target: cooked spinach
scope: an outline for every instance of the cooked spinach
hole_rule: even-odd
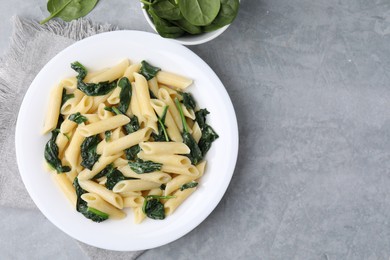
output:
[[[198,184],[197,182],[193,181],[188,183],[187,183],[181,186],[180,189],[182,191],[186,189],[193,188],[197,186]]]
[[[76,112],[78,113],[72,114],[70,115],[68,119],[78,124],[80,124],[86,122],[88,119],[84,116],[79,113],[81,112]]]
[[[183,103],[186,108],[189,109],[195,110],[196,106],[196,104],[195,100],[192,95],[191,93],[185,92],[181,92],[180,94],[182,95],[183,99]]]
[[[66,90],[64,88],[63,91],[62,95],[61,108],[66,102],[66,101],[72,98],[74,98],[74,94],[73,93],[69,94],[66,94]]]
[[[101,222],[108,219],[109,215],[96,209],[87,206],[87,202],[81,199],[81,195],[82,195],[87,192],[81,188],[78,181],[78,180],[77,176],[74,180],[73,185],[75,189],[77,198],[76,205],[76,210],[81,213],[87,218],[90,219],[95,222]]]
[[[165,213],[164,206],[160,201],[160,199],[168,199],[175,198],[175,196],[164,196],[150,195],[145,197],[144,203],[142,207],[143,212],[150,218],[153,219],[161,220],[165,218]]]
[[[107,179],[105,186],[107,189],[112,190],[117,183],[123,180],[128,180],[137,179],[135,178],[125,177],[119,170],[112,168],[112,170],[106,175]]]
[[[233,22],[233,21],[236,17],[238,13],[239,7],[239,0],[220,0],[221,2],[221,7],[219,12],[217,16],[212,22],[212,23],[204,27],[204,31],[206,32],[210,32],[218,29]]]
[[[202,155],[205,156],[214,141],[219,137],[217,133],[215,132],[211,126],[206,123],[206,116],[210,113],[205,109],[200,109],[199,111],[195,112],[196,120],[201,130],[202,134],[198,144],[199,147],[202,152]]]
[[[44,153],[44,157],[47,163],[54,169],[59,173],[69,172],[72,169],[68,166],[63,166],[61,161],[58,157],[59,153],[59,149],[56,143],[56,139],[59,133],[59,131],[57,130],[53,130],[52,132],[52,136],[48,142],[46,143]]]
[[[165,190],[166,188],[166,184],[161,184],[160,187],[161,190]]]
[[[168,109],[168,106],[165,106],[161,117],[162,118],[158,117],[158,134],[152,133],[152,138],[153,136],[154,141],[159,142],[165,142],[163,141],[169,142],[170,140],[167,133],[165,124],[165,120]]]
[[[120,96],[119,94],[120,101],[117,108],[120,111],[125,115],[129,107],[132,94],[132,87],[127,77],[122,77],[118,82],[118,87],[122,88],[121,89]]]
[[[138,161],[128,163],[130,167],[135,173],[139,174],[148,173],[161,170],[162,164],[151,161],[144,161],[140,159],[136,160]]]
[[[186,155],[191,161],[192,164],[195,165],[203,158],[202,153],[198,145],[193,137],[189,132],[188,130],[188,126],[184,117],[183,111],[178,99],[176,98],[175,97],[175,102],[177,107],[179,111],[183,126],[183,131],[182,135],[183,141],[190,149],[190,154]]]
[[[157,31],[162,37],[169,38],[176,38],[184,34],[186,32],[177,26],[164,19],[159,17],[154,11],[153,9],[149,9],[148,12],[152,19],[154,24]]]
[[[161,68],[153,66],[144,60],[141,63],[140,74],[141,74],[147,79],[145,80],[149,80],[156,76],[156,75],[161,69]]]
[[[138,145],[139,144],[135,145],[125,150],[126,159],[130,161],[133,161],[137,159],[137,155],[141,150],[140,146]]]
[[[114,170],[114,166],[112,163],[108,165],[101,171],[92,178],[92,180],[96,180],[105,176],[110,173],[110,172]]]
[[[129,134],[134,132],[138,130],[139,130],[140,126],[139,124],[138,117],[134,115],[134,116],[130,118],[130,122],[122,127],[125,129],[126,134]],[[116,107],[105,107],[104,109],[108,111],[112,112],[118,115],[122,114],[121,110],[120,112]]]
[[[199,26],[205,26],[211,23],[217,16],[219,12],[221,5],[221,1],[203,0],[179,0],[179,6],[180,10],[185,19],[189,21],[191,24]]]
[[[97,154],[96,149],[98,144],[101,140],[101,139],[98,133],[97,135],[88,137],[86,138],[85,139],[81,145],[81,156],[82,160],[81,165],[82,166],[90,170],[92,170],[93,165],[97,162],[100,156],[101,155]]]
[[[47,8],[50,13],[50,16],[40,22],[40,24],[43,24],[55,17],[61,18],[63,20],[69,22],[69,21],[77,19],[86,15],[94,8],[98,1],[99,0],[49,0],[47,3]]]
[[[87,70],[80,62],[76,61],[71,64],[71,68],[77,72],[79,74],[76,76],[77,80],[77,88],[88,96],[100,96],[105,95],[112,91],[117,85],[117,81],[110,82],[108,81],[96,83],[86,83],[83,81],[86,76],[88,72]]]
[[[105,132],[105,141],[108,142],[110,141],[112,133],[112,131],[108,130],[106,131]]]

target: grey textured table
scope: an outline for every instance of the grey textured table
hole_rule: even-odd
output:
[[[224,34],[212,42],[191,48],[213,68],[225,85],[235,106],[240,130],[240,150],[236,170],[229,189],[218,207],[201,225],[184,237],[168,245],[148,251],[139,259],[189,259],[197,257],[201,259],[344,259],[389,259],[390,255],[390,73],[390,2],[386,0],[242,0],[242,6],[237,20]],[[4,258],[52,258],[61,252],[61,259],[84,258],[74,241],[46,220],[40,212],[0,208],[0,253]],[[151,31],[143,17],[137,0],[102,1],[89,17],[95,21],[112,23],[125,28]],[[14,14],[41,20],[46,14],[44,0],[10,1],[0,0],[0,52],[6,49],[11,31],[9,19]]]

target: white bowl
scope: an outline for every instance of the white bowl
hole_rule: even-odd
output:
[[[188,35],[182,36],[174,39],[170,39],[184,45],[197,45],[205,43],[214,39],[223,33],[230,25],[230,24],[211,32],[202,33],[197,35]],[[157,31],[150,17],[144,8],[142,8],[142,11],[146,19],[149,24],[153,29],[153,30],[157,32]],[[141,7],[143,7],[143,5],[141,2]]]

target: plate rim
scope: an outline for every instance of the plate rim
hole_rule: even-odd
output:
[[[229,95],[221,80],[206,62],[195,53],[179,43],[162,38],[155,34],[147,32],[135,30],[120,30],[101,33],[85,38],[70,45],[58,53],[47,62],[40,70],[32,81],[25,94],[19,109],[15,130],[15,149],[17,165],[22,181],[30,197],[41,212],[49,221],[62,231],[71,237],[77,240],[92,246],[109,250],[120,251],[132,251],[149,249],[161,246],[172,242],[184,236],[201,224],[215,209],[225,195],[234,173],[238,157],[239,143],[239,135],[237,119],[233,104]],[[84,42],[97,40],[115,35],[119,36],[125,34],[133,34],[141,36],[143,38],[153,38],[156,42],[182,49],[184,51],[198,62],[202,63],[207,72],[204,73],[212,76],[213,80],[217,80],[218,90],[225,95],[224,100],[228,102],[227,107],[230,109],[232,116],[229,122],[232,123],[231,128],[233,135],[231,156],[234,160],[230,162],[228,179],[221,188],[217,198],[213,200],[209,205],[207,212],[199,215],[198,218],[175,235],[164,241],[150,244],[143,247],[131,248],[119,248],[106,247],[103,245],[97,245],[81,239],[74,234],[72,234],[63,226],[54,219],[52,217],[43,206],[39,199],[35,194],[30,183],[26,182],[26,178],[22,172],[23,165],[20,161],[21,157],[20,152],[22,146],[18,138],[22,132],[20,125],[22,124],[21,119],[26,109],[26,100],[32,93],[31,87],[43,71],[45,67],[49,66],[71,49],[76,47],[80,42]]]

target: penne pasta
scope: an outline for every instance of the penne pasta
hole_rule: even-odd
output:
[[[119,182],[114,186],[113,191],[113,192],[118,193],[133,191],[138,191],[149,190],[155,188],[160,187],[161,184],[142,180],[124,180]]]
[[[191,153],[189,147],[185,144],[181,142],[143,142],[139,143],[140,147],[146,155],[151,154],[166,154],[164,155],[171,154],[187,154]]]
[[[168,105],[168,109],[177,127],[180,131],[181,132],[183,131],[183,127],[179,111],[178,111],[174,102],[167,91],[164,89],[160,88],[158,94],[158,98],[162,101],[167,105]]]
[[[160,84],[162,84],[176,88],[181,90],[186,88],[192,84],[193,82],[191,79],[172,73],[164,71],[159,71],[156,76],[157,80]]]
[[[185,156],[178,155],[172,154],[165,155],[157,154],[146,154],[142,151],[137,154],[138,158],[139,158],[145,161],[151,161],[163,164],[163,165],[167,165],[179,167],[187,167],[191,165],[191,162],[189,158]]]
[[[116,66],[112,67],[90,79],[90,82],[95,83],[103,82],[107,81],[111,82],[123,76],[126,69],[129,65],[129,60],[125,59],[118,64]]]
[[[183,202],[186,199],[196,190],[196,187],[192,188],[186,189],[182,191],[180,190],[178,190],[172,195],[176,197],[166,201],[164,205],[165,209],[165,214],[167,215],[171,215]]]
[[[43,129],[43,134],[46,134],[50,132],[56,128],[58,121],[60,110],[62,99],[62,97],[63,87],[59,86],[57,86],[51,90],[50,95],[50,101],[48,107],[46,116]]]
[[[122,219],[127,215],[122,211],[120,210],[108,203],[104,200],[97,194],[93,193],[86,193],[81,195],[81,199],[87,202],[88,207],[91,207],[105,213],[109,215],[109,218],[118,219]]]
[[[79,184],[81,188],[89,192],[90,193],[95,193],[101,197],[103,199],[112,205],[119,209],[123,209],[123,198],[119,195],[107,189],[103,186],[98,184],[93,181],[87,180],[83,181],[79,180]]]
[[[168,165],[164,165],[166,164],[162,165],[161,171],[169,173],[180,174],[182,174],[196,177],[199,176],[199,172],[197,168],[196,167],[192,165],[184,167],[185,166]]]
[[[142,206],[144,202],[144,197],[140,196],[129,196],[124,198],[124,208],[129,207],[135,208],[136,207],[142,207]]]
[[[76,203],[77,199],[76,193],[71,181],[69,180],[65,174],[57,174],[56,170],[55,172],[54,170],[52,175],[55,181],[65,195],[67,199],[68,199],[72,206],[72,207],[76,207]]]
[[[129,123],[131,121],[130,120],[127,116],[123,115],[117,115],[85,126],[80,127],[80,134],[86,137],[87,137],[101,133],[124,125]]]
[[[164,183],[168,183],[172,178],[169,174],[161,172],[154,172],[148,173],[138,174],[131,170],[131,169],[128,164],[118,168],[119,170],[125,177],[138,178],[142,180],[163,184]]]
[[[97,162],[96,162],[92,168],[92,170],[90,170],[86,168],[82,171],[79,173],[78,177],[79,181],[92,179],[95,175],[102,171],[106,166],[113,162],[117,159],[123,154],[119,153],[118,154],[110,156],[104,157],[106,156],[101,156]]]

